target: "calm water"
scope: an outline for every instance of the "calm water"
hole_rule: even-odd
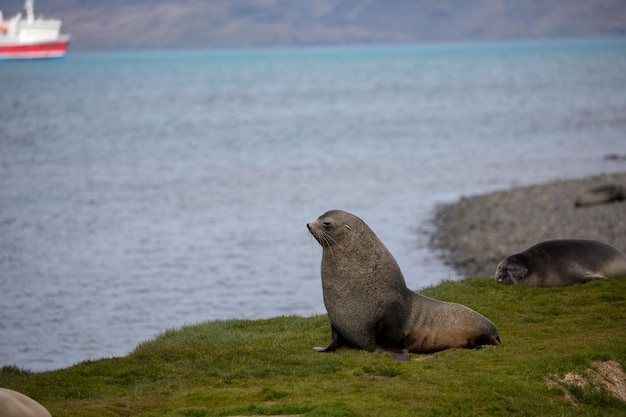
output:
[[[71,54],[63,61],[3,62],[0,72],[0,363],[40,370],[64,367],[86,359],[125,355],[139,343],[170,328],[215,319],[281,316],[324,313],[319,275],[320,249],[304,225],[328,209],[339,208],[354,212],[368,222],[395,255],[411,289],[458,277],[427,249],[429,220],[436,205],[467,195],[550,180],[626,170],[626,162],[603,160],[608,153],[626,154],[626,40],[611,41],[267,50]]]

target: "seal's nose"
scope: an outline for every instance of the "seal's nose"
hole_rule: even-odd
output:
[[[311,223],[307,223],[307,225],[306,225],[308,230],[311,231]]]

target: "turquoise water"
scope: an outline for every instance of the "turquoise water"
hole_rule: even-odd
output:
[[[125,355],[139,343],[169,328],[207,320],[324,313],[319,276],[320,248],[309,236],[305,225],[328,209],[339,208],[353,212],[367,221],[396,257],[411,289],[458,277],[428,249],[429,218],[437,204],[454,201],[462,196],[558,179],[626,170],[626,162],[603,159],[606,154],[626,154],[626,40],[208,51],[172,51],[109,53],[71,53],[62,61],[4,62],[0,64],[0,328],[0,362],[38,370],[58,368],[90,358]]]

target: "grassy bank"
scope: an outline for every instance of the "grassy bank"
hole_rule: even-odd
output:
[[[293,415],[320,416],[503,416],[595,416],[626,415],[626,403],[609,395],[604,390],[547,384],[546,379],[559,379],[571,371],[583,375],[595,360],[614,360],[626,366],[626,278],[555,289],[520,288],[496,285],[489,277],[444,283],[424,289],[421,293],[438,299],[462,303],[490,318],[498,327],[503,343],[500,347],[478,350],[451,350],[428,355],[413,355],[410,363],[395,361],[389,356],[346,348],[330,355],[314,352],[311,346],[327,344],[330,329],[326,317],[283,317],[266,320],[209,322],[167,331],[155,339],[141,344],[126,357],[90,361],[57,371],[34,373],[6,366],[0,370],[0,385],[26,393],[47,407],[54,416],[176,416]]]

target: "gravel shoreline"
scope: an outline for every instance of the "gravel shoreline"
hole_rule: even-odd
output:
[[[439,206],[436,210],[433,221],[435,230],[430,239],[430,245],[447,265],[463,276],[492,276],[498,262],[504,257],[521,251],[543,240],[563,238],[583,238],[600,240],[612,244],[626,254],[626,201],[575,208],[574,201],[579,194],[591,188],[608,184],[619,184],[626,187],[626,172],[615,174],[605,174],[582,179],[559,181],[464,198],[453,204]]]

